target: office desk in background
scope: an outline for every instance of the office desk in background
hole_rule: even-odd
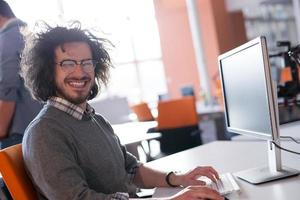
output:
[[[141,146],[141,142],[145,141],[149,141],[155,139],[157,139],[161,137],[161,133],[155,133],[147,134],[147,130],[150,128],[156,127],[158,122],[154,121],[150,121],[148,122],[130,122],[121,124],[117,124],[113,125],[112,126],[116,135],[119,137],[121,144],[125,145],[128,151],[134,155],[138,158],[139,158],[139,154],[137,149],[140,144]]]
[[[227,140],[229,139],[227,135],[226,136],[225,123],[225,118],[222,106],[218,105],[205,105],[203,102],[197,101],[196,106],[197,111],[199,118],[199,125],[202,130],[203,128],[202,138],[204,143],[205,143],[217,140]],[[211,134],[216,133],[213,135]]]
[[[279,127],[280,131],[280,136],[290,136],[294,138],[295,139],[300,141],[300,121],[296,121],[298,122],[292,122],[280,125]],[[232,140],[235,141],[260,141],[263,139],[248,136],[246,135],[239,135],[232,137]],[[283,138],[282,140],[285,141],[287,140],[291,141],[292,140],[288,139]]]
[[[217,141],[207,144],[184,151],[147,163],[145,165],[153,167],[156,169],[163,169],[167,171],[186,171],[198,166],[204,166],[211,165],[220,173],[230,172],[232,173],[247,169],[268,164],[267,151],[267,146],[266,142],[245,141],[241,142],[229,141]],[[287,178],[258,185],[253,185],[238,178],[235,178],[241,189],[242,190],[238,193],[231,194],[227,197],[231,200],[289,200],[300,199],[300,176]],[[298,155],[282,152],[282,159],[284,165],[300,170],[300,160]],[[300,145],[292,142],[282,142],[282,146],[294,149],[296,151],[300,151]]]

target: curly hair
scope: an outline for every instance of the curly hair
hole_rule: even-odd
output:
[[[112,65],[110,57],[104,45],[110,43],[108,40],[94,36],[90,31],[81,29],[80,23],[74,23],[69,27],[64,27],[60,26],[52,27],[46,24],[46,30],[27,38],[26,43],[21,62],[21,74],[24,79],[26,85],[34,98],[45,103],[51,96],[56,96],[56,87],[54,74],[55,66],[55,50],[57,47],[70,42],[85,42],[90,46],[93,59],[98,61],[95,68],[95,84],[92,88],[88,100],[93,99],[97,94],[101,88],[101,84],[106,86],[109,78],[109,69]]]

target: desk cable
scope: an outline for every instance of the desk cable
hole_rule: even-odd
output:
[[[274,141],[271,142],[276,146],[276,147],[280,149],[288,152],[291,153],[295,154],[300,155],[300,152],[298,152],[284,148],[279,145]],[[286,138],[291,140],[298,144],[300,144],[300,141],[299,141],[294,138],[290,136],[280,136],[280,138]]]
[[[294,138],[290,136],[280,136],[280,138],[286,139],[284,138],[289,139],[290,139],[294,141],[295,143],[300,144],[300,141],[299,141]]]

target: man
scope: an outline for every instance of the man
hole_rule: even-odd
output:
[[[24,131],[30,121],[34,118],[41,108],[40,104],[32,99],[29,92],[27,91],[19,74],[20,66],[20,56],[24,46],[23,38],[20,32],[20,29],[25,26],[25,23],[15,17],[15,16],[8,4],[4,1],[0,0],[0,136],[1,148],[5,148],[14,144],[21,143]]]
[[[0,149],[19,143],[21,143],[25,129],[31,120],[34,118],[41,108],[40,104],[32,99],[29,92],[27,91],[19,74],[20,66],[20,55],[24,46],[23,38],[19,30],[24,27],[25,23],[15,17],[15,16],[9,5],[4,0],[0,0]],[[0,180],[0,186],[9,200],[11,198],[1,178]],[[4,194],[1,194],[0,190],[0,199],[5,199]]]
[[[71,28],[59,27],[51,28],[37,35],[33,42],[32,47],[25,56],[24,61],[23,75],[27,85],[35,98],[46,103],[43,109],[27,129],[23,141],[23,154],[26,167],[33,182],[38,192],[39,199],[51,199],[55,200],[74,199],[127,199],[134,196],[137,187],[149,188],[157,186],[189,186],[181,192],[167,199],[223,199],[216,191],[203,186],[203,182],[195,179],[199,176],[206,176],[214,181],[218,178],[218,173],[211,167],[198,167],[185,174],[166,173],[148,168],[141,163],[122,146],[109,123],[100,114],[95,114],[93,109],[88,105],[87,100],[94,98],[98,92],[100,86],[105,85],[108,79],[108,72],[111,65],[110,57],[104,47],[106,41],[95,37],[87,31],[83,31],[74,24]]]

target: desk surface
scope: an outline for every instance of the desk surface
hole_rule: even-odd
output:
[[[136,143],[139,143],[145,140],[157,139],[157,138],[161,137],[161,133],[155,133],[147,134],[147,130],[150,128],[156,127],[158,122],[154,121],[150,121],[148,122],[131,122],[120,124],[112,125],[114,131],[119,138],[121,143],[125,145]]]
[[[162,167],[167,171],[186,171],[195,167],[196,166],[203,166],[212,165],[220,173],[230,172],[232,173],[254,167],[265,165],[267,164],[267,144],[263,142],[247,141],[240,142],[230,141],[217,141],[175,154],[147,163],[145,165],[153,167],[156,169],[162,169]],[[275,181],[259,185],[253,185],[237,178],[236,179],[241,189],[240,193],[231,194],[228,198],[232,200],[236,199],[251,200],[270,199],[274,200],[293,199],[299,199],[300,195],[300,176],[296,176],[285,179]],[[300,170],[300,160],[298,155],[282,152],[282,159],[284,165]],[[290,148],[300,152],[300,145],[290,142],[282,142],[282,146]]]
[[[197,113],[200,114],[209,114],[223,112],[223,110],[222,106],[218,105],[206,105],[201,101],[197,101],[196,104]]]
[[[296,121],[298,122],[293,122],[285,124],[279,126],[280,130],[280,136],[290,136],[298,140],[300,140],[300,121]],[[232,140],[237,141],[256,141],[261,140],[261,139],[244,135],[239,135],[232,137]],[[287,139],[283,139],[281,140],[285,140]]]

